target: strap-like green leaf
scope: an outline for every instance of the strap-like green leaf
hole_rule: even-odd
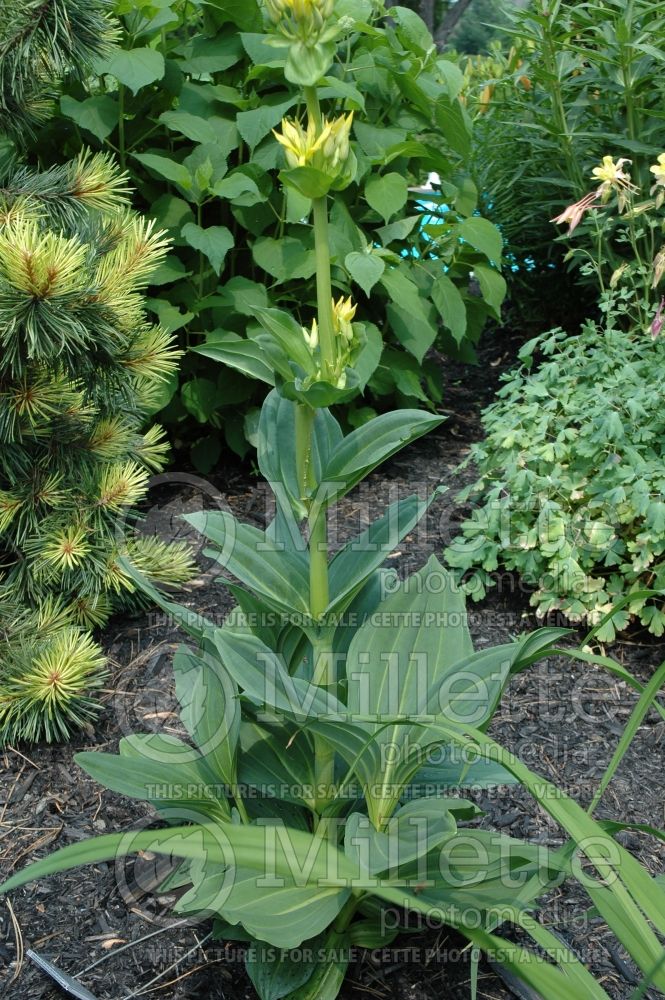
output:
[[[308,565],[304,554],[284,551],[270,540],[267,534],[256,528],[240,523],[227,511],[208,511],[186,515],[185,520],[221,548],[205,551],[258,595],[262,595],[273,607],[286,613],[309,614],[309,585]]]
[[[323,482],[337,482],[341,484],[336,496],[343,496],[382,462],[408,444],[441,424],[445,418],[413,410],[404,409],[375,417],[352,432],[335,448],[322,474]]]

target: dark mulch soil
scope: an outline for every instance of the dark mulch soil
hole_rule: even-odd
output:
[[[204,942],[209,925],[173,924],[167,900],[151,894],[161,879],[150,857],[123,865],[99,864],[37,882],[11,895],[12,916],[3,904],[0,913],[0,976],[5,972],[4,995],[15,1000],[53,1000],[60,995],[27,960],[17,969],[17,947],[32,948],[82,980],[98,1000],[121,1000],[138,995],[170,999],[251,1000],[255,996],[244,972],[241,947]],[[83,749],[115,750],[119,737],[133,731],[178,731],[169,656],[182,637],[159,613],[112,622],[104,638],[112,669],[98,726],[64,746],[7,749],[1,756],[3,789],[0,795],[0,875],[4,877],[30,860],[93,834],[130,829],[151,818],[148,807],[101,789],[72,762],[73,754]],[[561,659],[544,663],[513,680],[490,732],[540,774],[560,784],[586,805],[613,751],[636,698],[630,690],[601,671]],[[516,344],[502,335],[486,339],[478,369],[442,363],[446,422],[439,431],[400,454],[341,503],[331,534],[338,543],[376,517],[387,503],[415,491],[426,493],[441,482],[450,490],[435,502],[425,523],[390,558],[401,574],[414,571],[454,536],[463,512],[453,499],[473,473],[456,469],[480,435],[479,410],[492,397],[498,372],[515,358]],[[440,929],[405,935],[384,952],[362,954],[352,968],[341,997],[405,1000],[460,1000],[469,996],[468,950],[456,935]],[[665,726],[652,712],[639,730],[597,814],[663,827]],[[175,518],[181,511],[226,504],[241,518],[263,525],[269,506],[264,486],[245,472],[229,468],[204,483],[194,475],[168,474],[156,492],[148,521],[182,535],[184,528]],[[580,889],[564,885],[547,903],[542,916],[579,952],[613,998],[628,998],[635,985],[635,971],[601,921],[585,915],[589,904]],[[486,826],[548,845],[561,843],[559,829],[525,792],[511,786],[477,796]],[[526,595],[513,577],[506,577],[502,587],[469,609],[475,645],[495,644],[534,626]],[[639,635],[614,647],[613,654],[644,682],[663,657],[663,648]],[[205,569],[185,602],[210,616],[223,616],[232,602]],[[664,870],[665,851],[644,835],[622,834],[623,843],[655,874]],[[492,968],[482,965],[478,996],[506,1000],[515,995]]]

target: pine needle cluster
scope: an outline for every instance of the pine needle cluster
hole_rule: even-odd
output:
[[[100,649],[89,634],[73,623],[71,614],[55,598],[48,598],[36,609],[27,609],[5,588],[0,593],[0,729],[4,742],[13,743],[23,740],[34,741],[43,737],[49,741],[67,739],[73,730],[92,723],[97,711],[97,704],[90,694],[102,684],[105,676],[105,661]]]
[[[5,588],[0,594],[4,629],[0,652],[0,740],[61,738],[89,717],[93,707],[81,691],[94,683],[104,660],[85,629],[102,626],[113,611],[137,599],[120,559],[126,554],[148,575],[161,582],[178,583],[190,577],[192,563],[186,546],[139,534],[134,508],[144,498],[150,473],[163,467],[168,450],[160,427],[143,430],[156,388],[173,372],[179,358],[169,334],[147,321],[141,292],[168,248],[162,234],[128,208],[126,181],[109,157],[98,154],[36,174],[21,168],[0,189],[0,577]]]
[[[117,32],[111,16],[112,5],[109,0],[20,0],[0,0],[0,132],[20,136],[46,119],[51,108],[54,82],[69,74],[81,74],[95,58],[105,54],[116,39]]]

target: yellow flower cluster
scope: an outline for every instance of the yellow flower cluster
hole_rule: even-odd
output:
[[[335,333],[341,337],[348,346],[353,342],[354,336],[352,322],[356,312],[357,305],[352,303],[350,295],[347,299],[340,297],[338,301],[332,303],[333,319],[333,326]]]
[[[275,137],[284,149],[288,165],[292,167],[312,166],[334,178],[338,177],[344,170],[350,154],[350,134],[353,118],[353,112],[330,121],[324,118],[319,129],[310,117],[306,129],[300,121],[283,119],[281,133],[274,130]]]
[[[345,299],[341,296],[337,301],[331,300],[333,330],[336,337],[336,361],[333,370],[324,370],[320,366],[316,379],[330,381],[339,388],[345,388],[346,378],[345,368],[351,363],[353,350],[357,347],[357,340],[353,327],[353,321],[357,308],[350,296]],[[317,320],[313,319],[311,329],[302,328],[304,338],[310,352],[314,355],[319,345],[319,334]]]

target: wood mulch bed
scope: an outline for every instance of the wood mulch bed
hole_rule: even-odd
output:
[[[0,903],[0,992],[12,1000],[54,1000],[61,995],[28,960],[18,961],[22,949],[33,948],[82,981],[98,1000],[123,1000],[136,996],[181,1000],[255,1000],[243,968],[241,946],[205,941],[210,925],[178,922],[169,916],[169,899],[153,895],[161,877],[153,858],[145,857],[121,865],[99,864],[34,883],[11,894],[11,909]],[[150,611],[130,619],[112,621],[103,638],[111,672],[98,725],[66,745],[6,748],[0,755],[0,874],[3,878],[32,859],[93,834],[130,829],[151,817],[149,807],[100,788],[73,763],[73,755],[84,748],[114,751],[121,736],[133,731],[179,731],[169,658],[182,637],[159,613]],[[608,674],[559,658],[536,666],[512,682],[489,732],[530,767],[588,804],[637,697]],[[445,424],[434,434],[410,447],[372,476],[340,504],[332,535],[338,544],[378,515],[386,504],[415,491],[427,492],[442,482],[449,490],[433,504],[425,523],[389,559],[402,575],[414,571],[452,539],[464,512],[453,498],[474,473],[456,468],[480,434],[479,413],[494,392],[497,373],[515,358],[516,341],[501,335],[485,339],[478,369],[443,362]],[[469,997],[469,954],[460,938],[446,930],[432,929],[402,936],[386,951],[361,954],[350,970],[342,999],[453,1000]],[[642,724],[596,815],[664,827],[665,726],[652,711]],[[203,483],[194,475],[169,474],[154,494],[147,522],[183,534],[178,514],[225,502],[238,517],[263,525],[269,509],[265,487],[245,470],[229,467]],[[588,914],[588,900],[577,887],[566,885],[551,894],[542,917],[575,948],[613,998],[629,998],[637,980],[636,971],[600,919]],[[560,830],[521,788],[511,787],[473,795],[485,811],[484,826],[550,846],[561,843]],[[505,576],[503,587],[469,608],[475,645],[497,644],[536,625],[517,579]],[[610,651],[644,683],[663,658],[663,646],[638,633]],[[223,588],[213,583],[202,556],[203,573],[183,602],[210,615],[222,616],[232,605]],[[637,832],[618,838],[656,875],[664,870],[664,846]],[[494,969],[482,964],[478,996],[503,1000],[516,995]]]

